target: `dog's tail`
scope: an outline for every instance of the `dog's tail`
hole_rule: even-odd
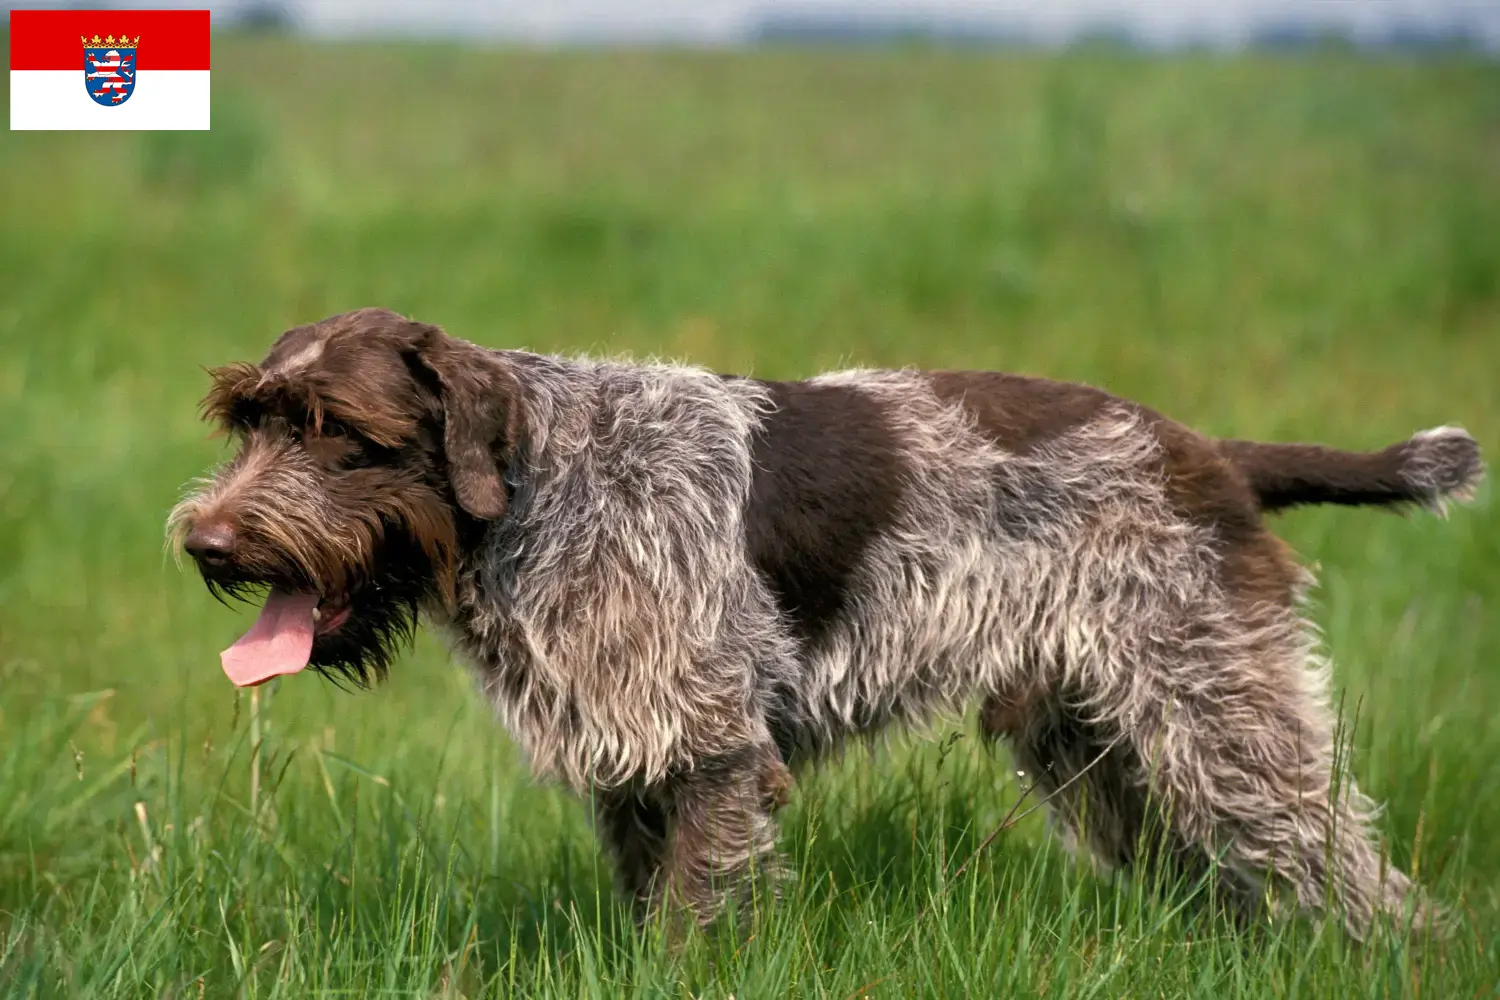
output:
[[[1484,473],[1478,443],[1463,428],[1442,427],[1418,433],[1405,441],[1374,452],[1352,452],[1305,444],[1272,444],[1233,440],[1218,441],[1220,450],[1244,471],[1266,512],[1307,504],[1377,505],[1397,507],[1414,504],[1442,514],[1448,499],[1469,500]]]

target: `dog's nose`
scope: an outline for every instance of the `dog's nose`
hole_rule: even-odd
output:
[[[184,541],[184,548],[196,561],[205,566],[220,567],[227,565],[232,557],[236,542],[236,534],[234,529],[229,523],[222,521],[210,521],[195,526]]]

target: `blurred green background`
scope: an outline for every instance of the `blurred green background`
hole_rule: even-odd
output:
[[[1445,421],[1465,424],[1491,454],[1500,443],[1500,66],[1459,59],[1137,57],[1101,51],[1052,56],[930,50],[544,53],[413,44],[326,46],[234,37],[216,40],[211,132],[0,134],[0,986],[33,995],[715,995],[1494,995],[1500,922],[1500,520],[1490,488],[1446,522],[1363,511],[1303,511],[1277,526],[1321,572],[1315,602],[1356,746],[1354,772],[1390,808],[1380,823],[1394,857],[1455,908],[1461,927],[1451,941],[1349,949],[1333,928],[1298,921],[1243,937],[1194,906],[1072,866],[1033,817],[990,848],[957,892],[935,892],[1018,794],[1007,765],[965,740],[862,751],[803,781],[783,838],[804,873],[796,893],[747,934],[726,931],[677,956],[624,930],[579,802],[533,784],[459,668],[427,637],[377,692],[352,695],[300,676],[257,705],[261,779],[251,801],[251,709],[219,672],[216,653],[248,625],[163,554],[162,522],[183,484],[227,455],[194,416],[207,365],[260,357],[281,329],[353,307],[383,304],[492,346],[664,356],[780,379],[847,365],[995,368],[1093,382],[1214,434],[1376,447]]]

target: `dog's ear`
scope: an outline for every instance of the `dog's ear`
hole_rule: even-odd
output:
[[[504,360],[491,351],[449,336],[436,327],[426,327],[416,344],[417,359],[437,379],[444,426],[443,439],[449,478],[461,508],[477,518],[492,520],[503,517],[507,509],[507,497],[502,475],[520,443],[523,427],[523,406],[519,383]]]

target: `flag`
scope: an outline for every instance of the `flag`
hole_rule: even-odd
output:
[[[208,10],[14,10],[10,12],[11,130],[207,130],[210,126],[210,16]]]

